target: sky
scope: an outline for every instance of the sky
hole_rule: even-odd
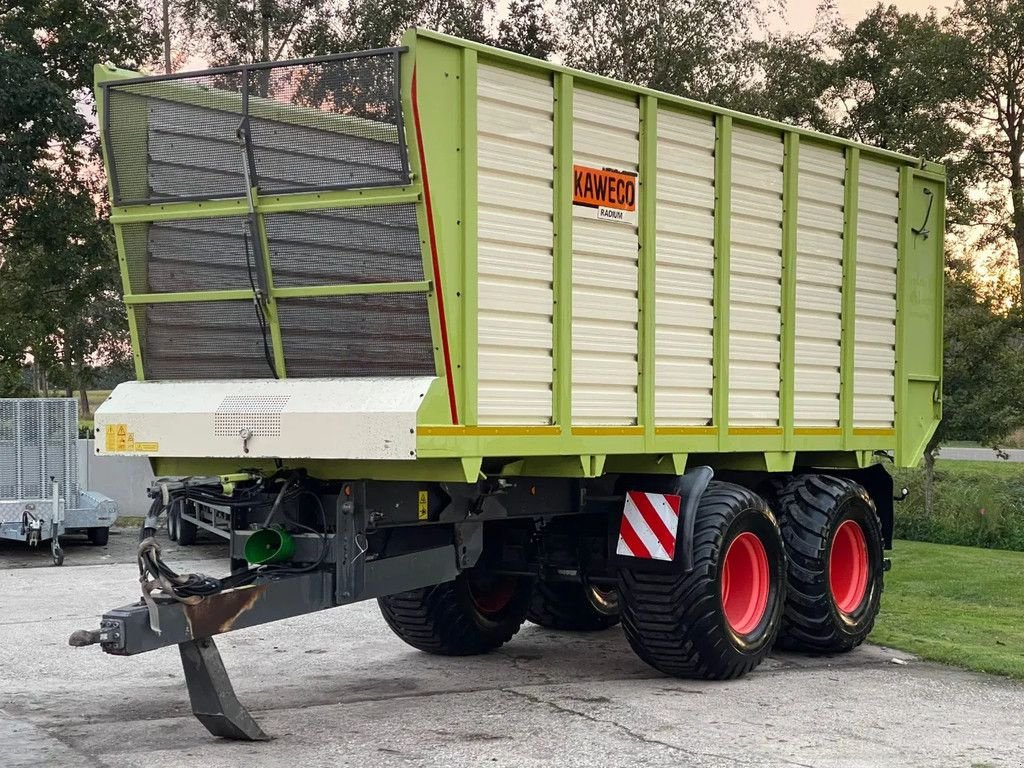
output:
[[[818,0],[788,0],[786,18],[778,20],[773,26],[777,26],[781,32],[787,30],[798,32],[807,31],[813,23]],[[877,4],[877,0],[836,0],[836,4],[841,15],[847,23],[852,24],[860,20],[866,12]],[[924,0],[887,0],[887,4],[896,5],[901,12],[926,12],[929,7],[935,7],[943,11],[949,3]]]

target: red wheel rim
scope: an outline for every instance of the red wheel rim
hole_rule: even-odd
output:
[[[829,583],[833,599],[839,611],[845,614],[851,614],[861,606],[867,593],[869,568],[866,537],[861,525],[853,520],[846,520],[838,528],[833,539],[829,560]]]
[[[750,634],[761,622],[766,612],[770,588],[769,565],[766,550],[759,537],[750,532],[743,532],[730,543],[723,561],[721,584],[721,595],[723,610],[730,629],[738,635]]]
[[[499,613],[507,607],[515,595],[517,580],[512,575],[502,577],[478,577],[469,579],[469,589],[474,605],[481,614],[492,616]]]

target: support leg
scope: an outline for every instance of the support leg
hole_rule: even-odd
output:
[[[205,638],[178,644],[193,712],[210,733],[219,737],[238,740],[259,741],[270,739],[239,701],[236,696],[218,650],[212,638]]]

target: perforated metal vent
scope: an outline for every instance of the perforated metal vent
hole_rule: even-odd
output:
[[[251,180],[263,193],[399,185],[409,181],[399,85],[398,48],[295,61],[220,69],[201,74],[148,77],[104,83],[104,141],[117,204],[175,200],[199,200],[244,195],[246,190],[245,165]]]
[[[347,209],[333,209],[311,212],[268,215],[265,220],[275,285],[283,287],[310,285],[414,281],[424,279],[415,204]]]
[[[281,414],[290,400],[290,396],[262,395],[227,395],[214,413],[214,436],[227,437],[239,436],[244,430],[256,437],[279,437],[281,432]]]
[[[133,293],[145,293],[245,289],[250,287],[247,251],[250,264],[254,270],[256,255],[247,231],[247,220],[243,217],[216,217],[199,219],[121,225],[127,269]]]
[[[146,378],[171,380],[194,379],[273,378],[264,347],[264,338],[259,327],[252,301],[208,301],[152,304],[136,310],[136,315]]]
[[[286,366],[290,376],[307,377],[340,377],[433,375],[435,371],[426,294],[380,294],[328,298],[282,300],[278,304]]]

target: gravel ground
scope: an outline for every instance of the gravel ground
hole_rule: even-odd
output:
[[[409,649],[390,633],[372,602],[234,632],[217,640],[238,694],[275,740],[257,745],[214,740],[191,716],[177,652],[170,648],[131,658],[111,657],[94,648],[72,649],[65,642],[74,629],[95,627],[102,611],[135,600],[134,532],[122,531],[104,549],[68,543],[67,565],[50,567],[48,553],[0,548],[0,646],[5,650],[0,675],[0,766],[160,766],[164,767],[275,766],[866,766],[978,767],[1024,765],[1024,685],[920,662],[905,654],[868,646],[840,658],[777,655],[747,678],[722,684],[661,677],[632,654],[618,628],[591,635],[552,632],[528,625],[500,652],[474,658],[434,658]],[[170,563],[215,574],[226,571],[223,544],[166,550]]]

